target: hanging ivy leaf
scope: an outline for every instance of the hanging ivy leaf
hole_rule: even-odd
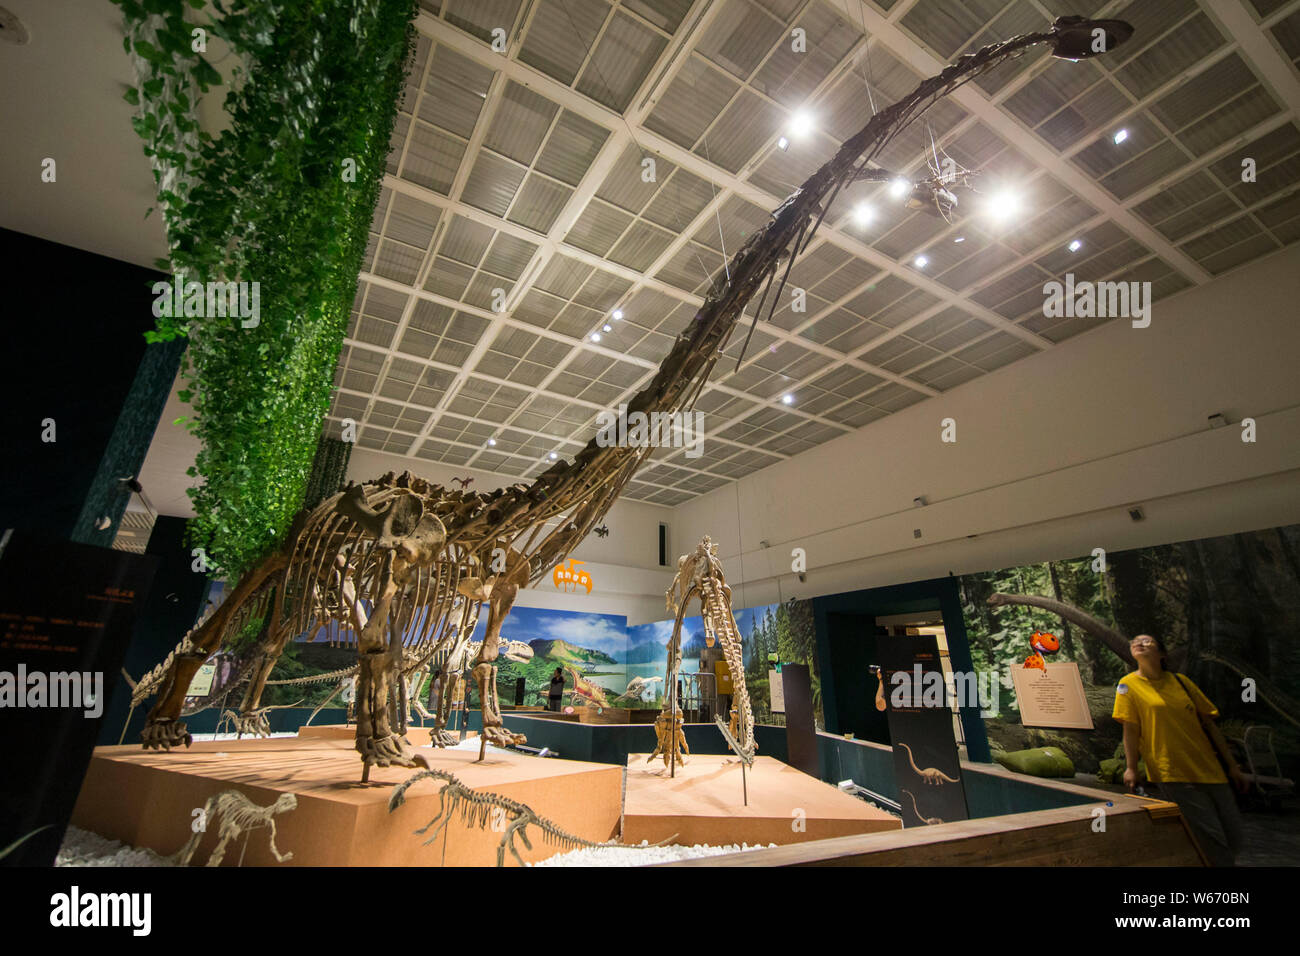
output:
[[[415,0],[232,0],[211,11],[195,0],[116,0],[126,20],[127,46],[142,57],[133,125],[153,163],[164,221],[171,255],[160,266],[193,281],[258,282],[260,291],[260,322],[244,329],[237,317],[160,316],[151,341],[188,335],[183,392],[195,412],[183,422],[202,444],[193,468],[191,544],[202,547],[222,570],[235,576],[277,545],[302,502],[355,292],[414,34]],[[227,75],[239,78],[223,98],[230,126],[217,137],[202,131],[196,113],[196,94],[223,82],[222,75],[189,47],[196,25],[226,42],[234,55]],[[340,154],[358,158],[357,182],[344,185],[332,171]]]

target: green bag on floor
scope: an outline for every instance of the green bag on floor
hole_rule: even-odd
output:
[[[1059,747],[1040,747],[1013,752],[997,754],[995,758],[998,763],[1014,772],[1041,777],[1072,777],[1075,771],[1072,762]]]

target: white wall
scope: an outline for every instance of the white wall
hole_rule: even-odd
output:
[[[1126,321],[1113,322],[742,479],[738,488],[728,485],[675,508],[672,531],[678,545],[708,533],[719,543],[739,607],[796,595],[802,597],[1087,553],[1097,546],[1112,550],[1300,522],[1300,308],[1300,248],[1293,247],[1211,283],[1154,304],[1151,327],[1136,330]],[[790,572],[791,548],[805,547],[810,568],[804,585]],[[1255,417],[1259,441],[1243,444],[1237,421]],[[957,443],[940,442],[940,420],[957,420]],[[1222,411],[1233,425],[1211,431],[1206,416]],[[1125,507],[1141,503],[1147,520],[1130,522]],[[927,498],[926,508],[912,507],[916,496]]]

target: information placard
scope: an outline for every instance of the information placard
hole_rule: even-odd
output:
[[[772,668],[768,673],[771,704],[771,713],[785,713],[784,685],[781,672]]]
[[[186,693],[186,697],[197,697],[206,696],[211,690],[214,681],[217,665],[213,663],[203,664],[193,678]]]
[[[1092,730],[1094,726],[1077,664],[1073,662],[1047,662],[1046,669],[1013,667],[1011,672],[1019,706],[1022,724],[1027,727]]]

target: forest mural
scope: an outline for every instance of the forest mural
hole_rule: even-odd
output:
[[[1110,718],[1116,681],[1134,668],[1127,654],[1126,639],[1143,632],[1159,636],[1170,650],[1170,664],[1191,677],[1219,707],[1225,736],[1240,739],[1249,725],[1271,727],[1274,747],[1286,775],[1294,777],[1300,766],[1300,532],[1300,525],[1283,527],[1105,554],[1103,568],[1096,555],[966,575],[960,578],[965,621],[976,669],[993,669],[1004,675],[999,717],[986,721],[992,748],[1010,751],[1032,746],[1061,745],[1080,771],[1093,772],[1116,751],[1122,729]],[[1078,663],[1096,727],[1095,732],[1027,729],[1020,725],[1008,668],[1022,666],[1034,631],[1048,631],[1060,639],[1060,649],[1051,659]],[[989,601],[996,594],[1027,597],[1074,606],[1092,620],[1067,620],[1043,607]],[[1242,688],[1246,678],[1254,683],[1254,700]]]

